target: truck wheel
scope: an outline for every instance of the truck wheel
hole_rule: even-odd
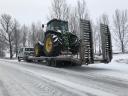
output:
[[[44,56],[43,47],[43,46],[38,43],[37,43],[34,48],[34,53],[36,58],[37,57]]]
[[[58,56],[60,53],[61,48],[58,37],[56,36],[58,35],[52,34],[47,34],[44,41],[44,51],[45,55],[50,57],[53,56]]]
[[[19,56],[18,59],[19,63],[21,60]]]

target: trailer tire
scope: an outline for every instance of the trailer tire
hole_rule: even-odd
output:
[[[51,66],[51,60],[47,60],[46,64],[47,66]]]

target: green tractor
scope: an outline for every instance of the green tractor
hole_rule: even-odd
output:
[[[47,26],[44,39],[41,43],[41,41],[40,39],[36,45],[35,43],[35,49],[34,47],[35,52],[35,56],[37,57],[44,56],[50,57],[62,55],[64,51],[65,52],[69,52],[73,54],[74,55],[78,53],[79,52],[79,48],[80,44],[79,40],[77,36],[70,32],[69,31],[68,26],[68,22],[66,21],[55,19],[53,19],[47,23]]]

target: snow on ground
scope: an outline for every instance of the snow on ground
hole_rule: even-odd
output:
[[[37,96],[36,92],[38,93],[38,96],[59,96],[60,94],[64,96],[128,96],[128,61],[128,54],[116,54],[113,59],[111,63],[107,64],[96,64],[90,65],[88,66],[84,65],[81,67],[74,67],[56,68],[45,66],[38,64],[22,62],[19,63],[17,60],[4,60],[0,59],[0,86],[4,86],[4,87],[2,87],[4,91],[9,90],[9,89],[5,87],[5,85],[7,85],[11,88],[14,88],[14,90],[11,90],[12,92],[18,90],[20,92],[21,90],[21,95],[10,95],[4,94],[6,95],[1,95],[1,90],[0,92],[0,96],[28,96],[30,95],[24,95],[22,94],[27,94],[26,91],[32,94],[31,96]],[[48,86],[49,91],[53,92],[51,95],[48,91],[44,93],[43,88],[47,88]],[[39,90],[38,86],[46,86],[41,88],[42,91],[37,91]],[[51,90],[56,90],[55,93],[58,93],[53,95],[54,91]],[[15,80],[19,84],[16,83],[15,85]],[[21,82],[22,86],[20,85],[19,85]],[[8,92],[8,94],[11,93],[11,92]],[[36,91],[32,91],[33,90],[34,90]],[[48,95],[43,95],[46,94]]]
[[[112,70],[108,72],[108,71],[101,72],[103,73],[101,74],[106,74],[110,76],[112,76],[116,78],[118,78],[127,79],[128,81],[128,54],[115,54],[111,63],[107,64],[102,64],[92,65],[89,67],[98,68],[102,68]]]
[[[36,76],[32,74],[25,69],[17,66],[12,66],[12,64],[5,62],[2,61],[0,67],[0,87],[2,84],[2,88],[1,86],[0,90],[2,90],[1,94],[0,96],[78,96],[80,95],[76,95],[78,94],[74,92],[74,93],[67,90],[62,87],[60,87],[56,85],[55,85],[44,78],[39,78]],[[9,95],[6,95],[7,94]]]

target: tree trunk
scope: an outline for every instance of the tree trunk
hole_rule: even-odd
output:
[[[18,46],[16,44],[16,58],[18,54]]]
[[[122,53],[125,53],[124,46],[123,42],[121,42],[121,49]]]
[[[12,46],[11,41],[9,36],[9,41],[10,53],[10,58],[11,60],[13,56],[12,51]]]
[[[16,56],[17,58],[18,52],[18,41],[17,43],[18,39],[16,36],[16,45],[15,43],[16,49],[15,47]]]

